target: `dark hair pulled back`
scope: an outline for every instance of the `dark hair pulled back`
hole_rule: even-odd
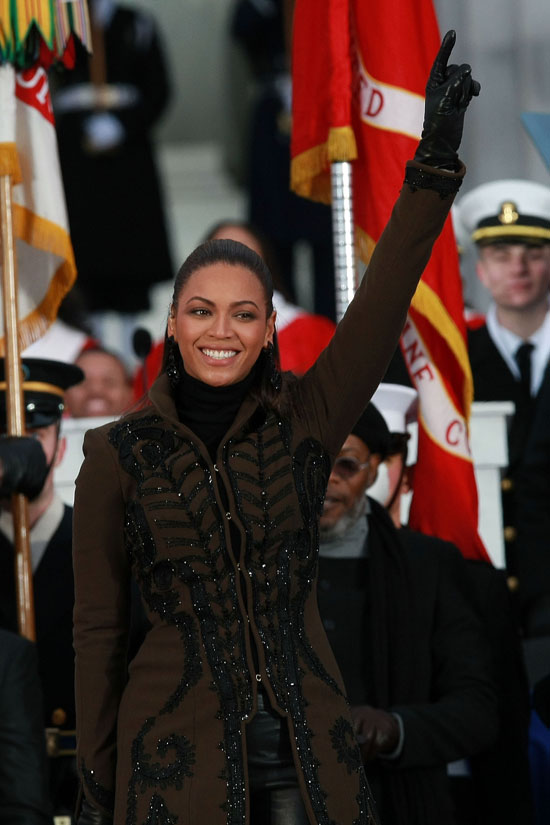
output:
[[[273,313],[273,286],[271,273],[265,262],[256,252],[240,242],[227,239],[214,239],[202,243],[188,256],[178,271],[174,284],[171,312],[176,312],[181,291],[191,276],[196,272],[211,265],[220,264],[245,268],[257,277],[264,291],[267,318]],[[276,331],[273,340],[273,350],[270,355],[263,349],[257,361],[257,378],[252,392],[263,408],[280,410],[280,383],[274,376],[274,369],[279,369],[279,355]],[[179,348],[166,336],[161,370],[165,371],[170,360],[182,364]]]

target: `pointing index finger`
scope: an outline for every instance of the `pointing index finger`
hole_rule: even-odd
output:
[[[443,82],[446,77],[446,72],[448,61],[456,40],[456,32],[453,30],[448,30],[444,37],[440,48],[433,65],[431,73],[431,78],[439,82]]]

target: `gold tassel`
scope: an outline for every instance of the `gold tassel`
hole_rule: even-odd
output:
[[[329,132],[328,147],[328,162],[339,161],[351,161],[357,159],[357,146],[353,130],[351,126],[331,128]]]

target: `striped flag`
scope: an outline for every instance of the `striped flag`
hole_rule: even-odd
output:
[[[36,34],[40,37],[41,60],[47,55],[47,64],[54,60],[63,60],[66,49],[74,33],[87,50],[91,52],[91,28],[86,0],[0,0],[0,62],[8,62],[20,68],[28,66],[28,57],[35,49],[28,49],[28,41],[34,42]]]
[[[0,174],[13,176],[13,218],[18,276],[20,322],[18,326],[21,346],[25,348],[43,334],[55,318],[60,302],[76,280],[76,270],[69,232],[53,117],[46,71],[39,64],[19,72],[8,62],[0,66]],[[4,354],[4,333],[1,329],[0,354]]]
[[[356,0],[296,0],[293,53],[293,118],[291,186],[299,194],[330,202],[330,160],[353,160],[354,212],[358,255],[367,263],[388,219],[403,181],[405,161],[413,157],[422,127],[425,83],[441,42],[432,0],[380,0],[369,4]],[[461,282],[455,241],[450,217],[438,240],[412,303],[400,345],[411,377],[419,395],[419,443],[410,526],[454,542],[466,557],[489,559],[478,533],[478,500],[468,438],[468,424],[473,387],[467,351]]]

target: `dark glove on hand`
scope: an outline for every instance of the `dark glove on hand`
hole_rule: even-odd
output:
[[[395,750],[399,743],[400,733],[399,723],[393,714],[367,705],[352,707],[352,713],[356,738],[359,745],[363,762],[371,760],[380,754],[388,754]]]
[[[472,78],[470,64],[454,65],[447,66],[447,63],[456,40],[456,34],[453,29],[445,34],[441,46],[430,73],[426,88],[424,121],[422,135],[414,159],[429,166],[449,171],[458,171],[460,164],[457,153],[462,138],[464,114],[472,97],[480,94],[480,84]]]
[[[15,493],[22,493],[31,499],[38,495],[44,484],[49,469],[46,462],[46,458],[40,442],[32,436],[6,436],[0,438],[0,496],[9,496]]]
[[[113,818],[111,815],[105,814],[85,799],[83,799],[80,813],[77,819],[77,825],[113,825]]]

